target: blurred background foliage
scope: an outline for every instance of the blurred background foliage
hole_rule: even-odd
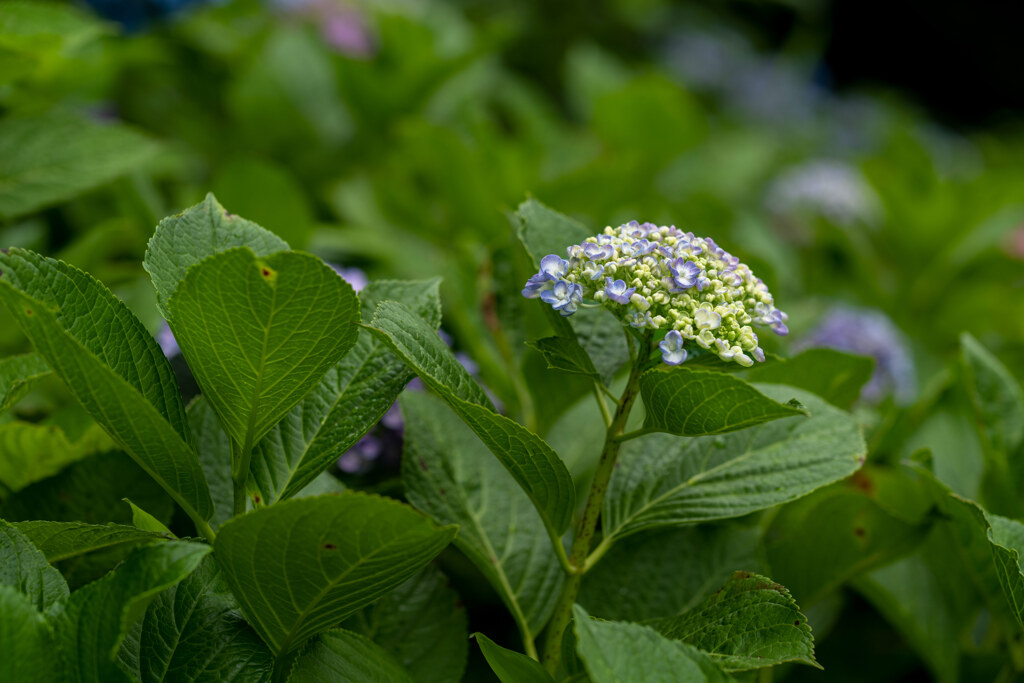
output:
[[[583,480],[598,449],[586,433],[601,419],[586,401],[589,385],[548,368],[524,343],[548,329],[541,310],[518,296],[532,265],[515,238],[516,207],[530,195],[597,230],[633,219],[655,221],[710,236],[755,268],[790,315],[791,336],[769,349],[785,357],[814,346],[831,346],[875,358],[875,378],[855,406],[872,446],[868,465],[855,479],[751,520],[638,536],[618,554],[636,559],[635,586],[651,566],[676,573],[681,610],[738,568],[760,568],[791,588],[813,623],[825,672],[780,672],[790,680],[1012,680],[1024,666],[1021,631],[968,588],[970,564],[930,506],[928,475],[899,464],[910,457],[954,491],[1008,517],[1022,517],[1020,443],[997,456],[971,399],[972,376],[961,352],[961,333],[970,332],[1018,380],[1024,376],[1024,130],[1020,125],[1022,63],[1002,39],[1014,24],[983,2],[989,24],[919,2],[890,13],[877,2],[685,2],[618,0],[555,2],[439,1],[233,0],[219,4],[94,0],[88,5],[0,1],[0,244],[33,248],[89,271],[119,294],[156,335],[162,325],[141,259],[156,222],[214,193],[224,206],[339,266],[364,270],[371,279],[444,276],[445,330],[507,412],[543,434]],[[160,499],[56,382],[43,382],[0,419],[0,461],[36,464],[16,480],[0,480],[5,517],[128,521],[118,498]],[[345,483],[400,494],[393,457],[376,468],[348,467]],[[465,596],[501,611],[455,550],[444,566]],[[0,310],[0,357],[29,350],[27,343],[5,310]],[[623,607],[584,603],[597,616],[646,619],[636,594]],[[500,637],[501,618],[479,607],[473,625]],[[601,581],[624,581],[596,573],[583,595],[601,595]],[[946,38],[971,47],[956,58],[941,48]],[[913,43],[900,28],[926,26]],[[75,567],[84,582],[103,568]],[[172,515],[168,500],[144,506]],[[672,557],[655,557],[662,546],[681,549]],[[830,538],[845,524],[853,531],[840,541]],[[484,680],[472,664],[467,680]]]

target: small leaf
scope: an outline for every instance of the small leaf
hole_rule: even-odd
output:
[[[355,343],[359,316],[356,299],[351,287],[317,257],[295,252],[281,252],[260,258],[248,248],[236,248],[216,254],[191,268],[168,302],[170,326],[203,392],[230,437],[246,451],[279,422]]]
[[[709,371],[696,371],[682,368],[648,370],[640,379],[640,390],[646,412],[644,429],[684,436],[704,436],[736,431],[781,418],[807,414],[801,408],[778,402],[764,395],[751,385],[730,375]]]
[[[287,250],[290,246],[275,234],[244,218],[228,213],[212,194],[207,194],[204,201],[180,213],[161,220],[149,242],[143,266],[150,275],[157,294],[157,303],[165,319],[170,317],[167,303],[191,267],[211,256],[236,247],[247,247],[260,257]]]
[[[46,618],[28,598],[14,587],[0,583],[0,680],[13,682],[28,681],[35,683],[57,683],[63,680],[58,674],[54,654],[54,638],[52,629]]]
[[[706,599],[700,606],[680,616],[658,620],[649,624],[667,637],[685,642],[709,653],[719,666],[728,671],[742,671],[789,662],[799,662],[820,668],[814,657],[813,639],[807,620],[786,588],[765,577],[747,572],[736,572],[721,589]]]
[[[809,349],[790,359],[757,366],[749,371],[748,379],[752,382],[786,384],[807,390],[823,398],[839,408],[849,409],[860,396],[861,391],[871,378],[874,367],[874,359],[866,357],[853,355],[826,348]]]
[[[481,651],[494,673],[502,683],[554,683],[554,680],[538,662],[521,653],[501,647],[481,633],[476,633],[472,635],[478,643]]]
[[[36,353],[0,358],[0,414],[4,413],[20,400],[38,383],[53,374],[43,357]]]
[[[549,368],[566,372],[599,378],[598,372],[590,358],[575,338],[557,337],[543,338],[526,344],[542,354],[547,363]]]
[[[139,647],[140,676],[143,683],[179,681],[258,682],[265,683],[271,679],[273,660],[270,652],[256,633],[239,616],[234,598],[221,576],[221,572],[212,557],[206,557],[194,572],[176,585],[159,594],[147,610],[141,624]]]
[[[393,354],[387,345],[365,329],[361,329],[355,346],[261,441],[253,456],[252,475],[265,501],[270,502],[295,496],[378,423],[413,376],[407,366]],[[439,326],[441,317],[438,279],[421,281],[384,281],[371,283],[359,293],[364,317],[368,318],[381,297],[398,298],[408,303],[434,330]]]
[[[413,679],[389,653],[362,635],[339,629],[335,629],[325,633],[301,652],[288,678],[288,683],[321,683],[325,681],[338,681],[396,683],[413,683]]]
[[[575,496],[571,475],[557,455],[542,439],[514,421],[495,413],[483,391],[424,321],[400,303],[385,300],[377,308],[371,329],[389,344],[394,351],[412,368],[431,389],[438,393],[477,435],[513,476],[534,503],[552,537],[561,536],[570,526]]]
[[[118,524],[99,525],[80,522],[61,522],[41,520],[18,522],[13,525],[30,540],[46,557],[48,562],[56,562],[80,555],[117,546],[146,544],[167,539],[166,533],[161,533]]]
[[[83,406],[193,518],[208,519],[213,510],[207,485],[192,443],[179,391],[169,364],[157,344],[125,305],[98,281],[73,267],[24,250],[13,248],[0,256],[0,296],[30,340]]]
[[[402,479],[410,502],[440,523],[459,525],[460,531],[454,543],[477,567],[505,603],[525,638],[530,638],[541,629],[549,616],[563,581],[563,574],[544,530],[543,523],[530,501],[507,471],[489,454],[479,438],[434,396],[410,392],[402,396],[401,403],[405,426],[405,441],[402,466]]]
[[[44,554],[18,528],[0,519],[0,585],[10,586],[19,591],[39,610],[44,610],[55,604],[69,595],[69,590],[66,582],[60,572],[49,564]]]
[[[129,628],[141,616],[149,602],[159,593],[186,577],[210,551],[209,545],[174,541],[135,549],[117,569],[101,579],[75,591],[68,600],[51,613],[65,681],[71,683],[82,681],[123,681],[127,678],[115,662],[118,650]]]
[[[980,432],[987,445],[1006,457],[1017,449],[1024,439],[1024,393],[1018,383],[998,359],[969,334],[965,333],[961,336],[962,360],[966,373],[967,388],[976,413]]]
[[[141,530],[148,531],[164,535],[173,539],[177,538],[166,526],[152,515],[137,506],[130,500],[126,498],[123,500],[130,506],[132,513],[132,522],[135,527]]]
[[[364,635],[391,654],[418,683],[446,683],[462,680],[468,652],[466,613],[454,591],[448,586],[444,575],[432,567],[428,567],[371,605],[341,624],[346,629]]]
[[[319,632],[325,630],[407,580],[438,554],[455,537],[456,527],[437,527],[403,503],[351,491],[341,494],[290,500],[234,518],[223,526],[215,541],[216,556],[228,583],[250,621],[276,655],[288,652]]]
[[[798,416],[780,419],[737,433],[683,440],[667,435],[651,435],[626,444],[609,486],[602,517],[606,538],[619,537],[647,528],[737,517],[795,499],[852,474],[863,464],[867,450],[858,425],[850,416],[813,395],[791,387],[761,384],[758,389],[770,399],[783,399],[794,396],[809,409],[811,417]]]
[[[682,642],[667,639],[648,626],[623,622],[602,621],[592,618],[577,604],[574,608],[574,620],[578,654],[583,661],[593,683],[620,683],[637,680],[638,671],[642,673],[644,683],[718,683],[733,680],[714,664],[708,654]]]

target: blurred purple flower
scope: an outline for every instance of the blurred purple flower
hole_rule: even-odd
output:
[[[765,200],[767,208],[774,214],[788,216],[808,212],[819,214],[839,225],[848,226],[858,223],[872,225],[878,222],[882,209],[880,199],[857,168],[844,162],[823,159],[806,162],[785,170],[769,186]]]
[[[353,267],[348,268],[339,266],[332,263],[327,263],[338,275],[352,286],[353,290],[357,293],[367,286],[369,281],[365,273],[361,269]]]
[[[875,362],[874,374],[862,391],[861,400],[870,403],[880,402],[886,395],[891,394],[897,403],[906,404],[913,400],[916,390],[915,370],[905,337],[884,313],[873,309],[859,309],[843,306],[838,306],[830,310],[811,333],[794,345],[794,349],[798,351],[810,348],[828,348],[873,358]]]
[[[168,323],[164,322],[156,335],[156,340],[165,356],[169,359],[180,354],[181,352],[173,333],[169,327]]]
[[[368,434],[363,437],[340,457],[337,462],[338,468],[344,473],[355,475],[367,472],[382,453],[383,447],[382,441],[372,434]]]

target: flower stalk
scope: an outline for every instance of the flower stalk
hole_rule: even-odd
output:
[[[651,334],[647,333],[642,336],[627,382],[607,430],[601,454],[581,517],[579,521],[569,557],[569,569],[567,578],[546,631],[542,664],[554,676],[561,662],[561,643],[564,631],[571,621],[573,606],[578,595],[584,573],[593,565],[594,561],[588,561],[590,549],[610,480],[616,464],[622,441],[619,437],[623,434],[632,408],[639,394],[639,380],[652,347]]]

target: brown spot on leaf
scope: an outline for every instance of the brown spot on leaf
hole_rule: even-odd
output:
[[[262,499],[260,495],[258,494],[254,494],[253,497],[253,502],[258,505],[262,503]]]
[[[323,549],[328,550],[335,550],[337,549],[337,545],[330,543],[326,543],[323,545]]]
[[[795,620],[794,622],[794,626],[799,626],[801,622],[799,620]]]
[[[418,457],[418,463],[422,471],[427,471],[428,467],[426,462],[425,461],[422,457]]]
[[[856,536],[860,538],[863,538],[866,534],[866,530],[862,527],[856,527],[853,531]]]
[[[33,315],[33,311],[30,309],[25,309],[25,312],[27,316],[29,316]]]
[[[262,268],[261,271],[263,277],[268,277],[272,274],[270,270],[266,268]]]

